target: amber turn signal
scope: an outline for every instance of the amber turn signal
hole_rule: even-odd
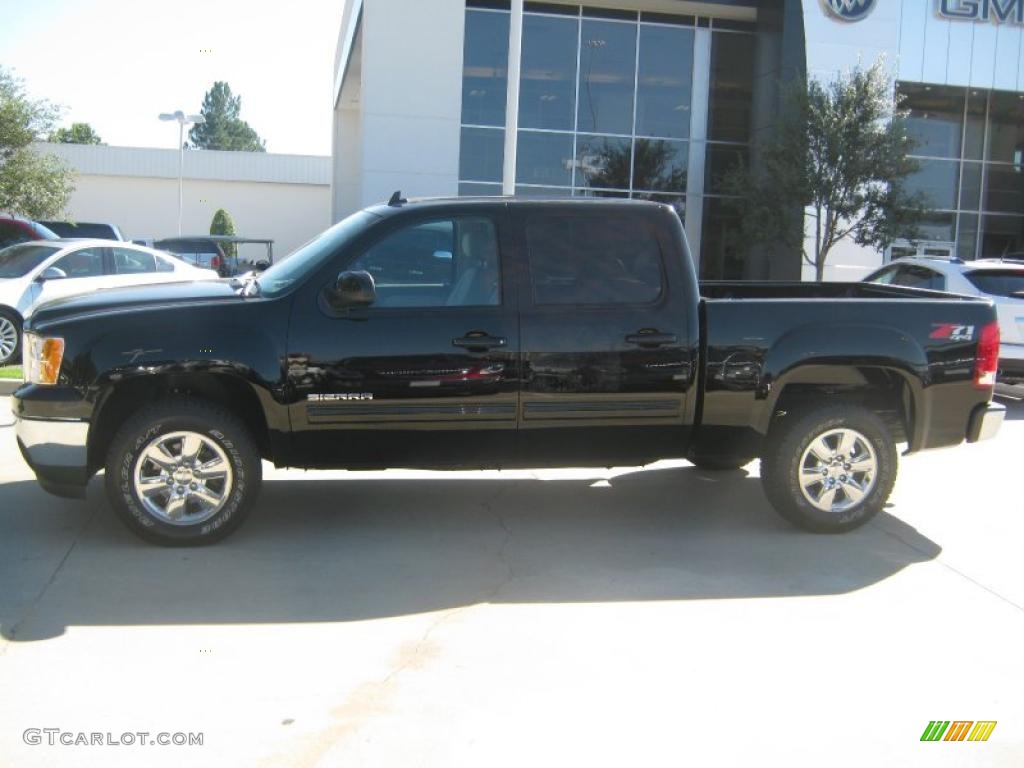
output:
[[[26,332],[24,341],[25,345],[24,373],[28,382],[41,385],[53,385],[57,383],[65,347],[64,339],[57,337],[42,337]]]

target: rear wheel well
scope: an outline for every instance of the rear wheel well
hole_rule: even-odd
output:
[[[94,472],[104,466],[111,443],[119,427],[132,415],[146,406],[173,396],[184,396],[213,403],[235,415],[246,425],[262,456],[269,459],[271,453],[268,427],[261,404],[249,385],[240,379],[225,375],[188,373],[184,374],[171,374],[133,379],[117,384],[102,401],[90,429],[88,452],[89,473]]]
[[[912,434],[913,406],[910,391],[904,379],[898,374],[886,368],[858,369],[858,381],[837,383],[792,382],[787,384],[780,394],[773,409],[772,422],[789,413],[807,411],[813,404],[834,403],[840,402],[859,405],[875,413],[883,420],[896,442],[909,442]]]

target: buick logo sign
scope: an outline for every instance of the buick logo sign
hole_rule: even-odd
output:
[[[837,20],[848,22],[854,22],[862,20],[873,10],[877,0],[821,0],[823,6],[828,13]]]

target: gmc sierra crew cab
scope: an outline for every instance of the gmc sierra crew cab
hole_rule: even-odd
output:
[[[1005,409],[991,402],[1000,341],[994,308],[989,300],[867,283],[699,283],[680,221],[670,207],[654,203],[614,200],[471,199],[404,201],[396,194],[390,203],[354,213],[258,276],[112,290],[46,303],[25,323],[25,383],[13,396],[18,444],[44,490],[81,498],[90,477],[102,468],[109,501],[128,527],[150,542],[174,545],[212,542],[236,529],[252,508],[261,482],[261,460],[298,468],[472,468],[639,465],[666,458],[687,458],[702,469],[729,470],[758,458],[765,496],[784,518],[811,532],[843,532],[862,525],[882,508],[897,476],[897,444],[915,451],[986,439],[999,429]]]

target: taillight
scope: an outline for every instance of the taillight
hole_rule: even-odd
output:
[[[220,260],[219,256],[214,255],[211,259],[211,269],[219,269],[220,265]]]
[[[1000,340],[999,326],[997,322],[991,322],[982,328],[978,342],[974,378],[974,387],[981,389],[988,389],[995,385],[999,354]]]

